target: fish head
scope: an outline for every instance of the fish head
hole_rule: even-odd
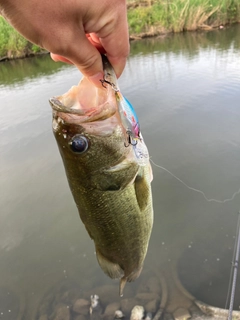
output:
[[[134,154],[131,149],[126,147],[127,134],[121,120],[116,99],[115,92],[109,84],[97,89],[85,76],[77,86],[73,86],[69,91],[61,96],[56,97],[49,99],[53,110],[53,131],[58,144],[59,149],[66,166],[72,168],[74,175],[90,188],[90,184],[95,184],[95,187],[106,189],[110,186],[114,188],[123,188],[119,172],[127,169],[129,178],[124,177],[124,185],[130,182],[136,174],[138,166],[134,158]],[[103,182],[100,182],[102,176],[108,172],[112,179],[119,180],[108,182],[109,179],[102,178]],[[107,184],[104,186],[99,186],[102,184]]]

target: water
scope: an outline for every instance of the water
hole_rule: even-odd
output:
[[[154,179],[152,183],[155,215],[154,227],[144,270],[149,270],[166,280],[169,298],[167,308],[169,312],[185,304],[175,280],[178,276],[183,285],[197,298],[211,304],[224,307],[226,298],[233,251],[240,199],[238,192],[240,187],[240,107],[240,25],[228,29],[205,33],[189,33],[131,42],[131,54],[124,72],[120,80],[120,86],[124,94],[136,108],[144,137],[153,162],[171,171],[178,179],[166,171],[153,165]],[[62,94],[79,81],[81,75],[74,67],[52,62],[47,55],[30,59],[0,63],[0,105],[1,109],[0,130],[0,203],[0,287],[1,297],[8,293],[13,304],[1,311],[0,319],[16,319],[12,312],[22,312],[26,320],[33,318],[44,295],[64,280],[79,284],[85,292],[96,286],[114,283],[101,272],[96,260],[93,244],[79,219],[78,213],[69,190],[58,150],[51,131],[51,109],[47,100],[54,95]],[[240,284],[238,280],[236,297],[240,298]],[[185,186],[203,191],[205,196],[199,193]],[[140,285],[140,280],[128,287]],[[209,202],[205,198],[219,200]],[[235,303],[235,310],[240,307]]]

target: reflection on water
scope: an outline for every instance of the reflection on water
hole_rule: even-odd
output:
[[[82,291],[89,293],[93,287],[108,285],[118,285],[103,274],[95,259],[94,247],[81,223],[70,193],[61,161],[51,130],[51,110],[48,104],[49,97],[65,92],[81,78],[75,67],[53,63],[48,56],[0,63],[0,104],[1,108],[0,143],[1,206],[0,217],[0,288],[7,288],[25,300],[25,319],[32,319],[45,295],[65,280],[80,286]],[[189,33],[132,42],[130,59],[119,83],[123,92],[135,107],[141,124],[142,131],[153,161],[157,164],[166,168],[190,187],[203,191],[208,199],[224,200],[232,197],[240,188],[240,105],[240,26],[235,26],[225,30],[203,33]],[[222,305],[225,301],[235,238],[235,230],[240,202],[240,195],[236,195],[233,200],[223,203],[206,201],[202,194],[190,189],[167,172],[153,165],[153,194],[155,214],[154,228],[144,269],[167,282],[168,298],[167,311],[172,312],[179,306],[189,307],[174,282],[178,274],[184,286],[200,299],[209,303]],[[126,286],[135,293],[148,273],[143,273],[139,280]]]
[[[131,43],[131,54],[134,55],[141,53],[141,55],[149,55],[149,53],[174,53],[174,55],[181,55],[183,54],[189,57],[195,57],[199,54],[200,50],[213,49],[217,49],[218,52],[227,50],[231,47],[235,50],[240,50],[240,39],[236,35],[236,29],[238,26],[228,28],[227,30],[216,30],[213,32],[200,31],[196,33],[194,32],[187,32],[183,35],[182,33],[162,35],[159,36],[156,42],[156,38],[145,39],[140,41],[135,41]]]
[[[53,60],[49,59],[49,55],[48,54],[41,56],[37,56],[33,58],[25,59],[14,60],[6,62],[2,62],[0,65],[0,86],[4,87],[5,86],[12,86],[22,84],[28,81],[37,80],[43,76],[47,77],[47,76],[55,73],[66,66],[64,66],[61,64],[56,64]]]

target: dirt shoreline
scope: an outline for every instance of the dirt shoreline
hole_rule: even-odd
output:
[[[0,63],[3,62],[13,60],[23,59],[32,57],[39,56],[47,54],[49,54],[49,52],[45,50],[42,51],[37,53],[26,53],[20,54],[16,57],[3,56],[2,58],[0,55]]]
[[[164,36],[169,34],[173,34],[177,32],[175,32],[168,30],[163,27],[154,27],[154,26],[149,28],[149,31],[144,32],[137,34],[131,34],[129,37],[130,41],[136,40],[140,40],[146,38],[161,36]],[[220,29],[223,29],[231,25],[227,24],[225,25],[216,25],[212,26],[204,24],[197,28],[197,29],[189,31],[183,31],[179,33],[190,32],[196,32],[194,33],[201,31],[212,31]]]

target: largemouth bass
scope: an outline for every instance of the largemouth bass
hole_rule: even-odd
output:
[[[151,188],[152,173],[147,149],[140,132],[138,120],[135,111],[128,101],[120,93],[114,71],[107,58],[103,55],[104,78],[102,82],[102,88],[96,88],[85,76],[77,86],[72,87],[66,94],[49,99],[53,110],[53,130],[63,161],[70,188],[79,211],[80,217],[95,244],[97,260],[102,269],[110,278],[120,278],[120,295],[122,295],[125,284],[136,279],[140,275],[146,254],[153,223],[153,214]]]

